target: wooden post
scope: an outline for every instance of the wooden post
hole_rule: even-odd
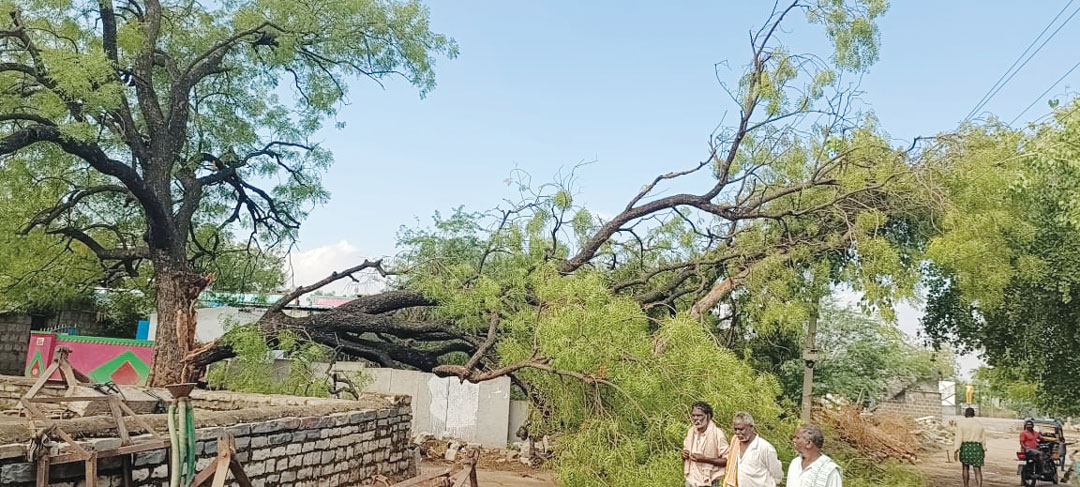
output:
[[[85,461],[85,487],[97,487],[97,457],[96,452],[91,452],[89,456]]]
[[[36,487],[48,487],[50,480],[50,463],[48,454],[47,454],[37,458],[36,481]]]

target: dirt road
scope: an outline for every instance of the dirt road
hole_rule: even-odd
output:
[[[555,487],[556,485],[550,472],[542,470],[538,470],[526,472],[503,471],[483,469],[477,469],[478,484],[484,487]],[[444,469],[445,465],[428,462],[423,462],[421,466],[422,473]]]
[[[987,436],[987,456],[983,469],[984,487],[1015,487],[1020,485],[1019,478],[1016,472],[1017,465],[1016,452],[1018,448],[1018,436],[1022,426],[1022,420],[990,418],[978,418],[986,428]],[[962,474],[961,465],[955,462],[947,463],[945,450],[928,454],[918,467],[925,473],[928,487],[954,487],[962,485]],[[973,477],[971,487],[975,486]]]

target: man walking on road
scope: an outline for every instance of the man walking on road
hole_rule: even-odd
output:
[[[734,437],[727,453],[727,471],[722,486],[727,487],[775,487],[783,477],[783,467],[779,460],[774,446],[756,434],[754,420],[750,414],[745,412],[739,412],[734,415],[733,423]]]
[[[723,456],[729,447],[723,431],[714,424],[712,407],[708,403],[698,402],[692,405],[691,418],[691,426],[684,441],[684,448],[682,452],[682,457],[684,461],[684,478],[686,487],[713,487],[723,476],[725,471],[724,467],[727,461]]]
[[[795,433],[793,440],[793,447],[800,454],[790,462],[787,478],[787,487],[842,487],[842,480],[841,469],[833,460],[822,452],[824,437],[820,428],[813,424],[803,424]]]
[[[983,425],[974,418],[975,414],[974,409],[970,407],[965,410],[964,417],[957,422],[957,428],[952,450],[957,453],[960,461],[963,466],[963,487],[969,487],[970,471],[973,467],[975,473],[976,487],[983,487],[982,467],[984,462],[986,449],[985,431]]]

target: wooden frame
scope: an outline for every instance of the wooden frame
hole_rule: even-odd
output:
[[[47,435],[54,434],[70,446],[68,451],[52,455],[43,449],[44,454],[37,457],[36,484],[40,487],[47,487],[49,483],[49,469],[51,465],[76,462],[85,462],[85,487],[97,487],[97,459],[123,455],[123,486],[133,486],[131,453],[168,447],[168,440],[162,439],[150,425],[124,402],[120,396],[96,391],[80,381],[67,358],[72,350],[59,345],[54,352],[55,359],[25,394],[20,399],[19,404],[26,411],[34,439],[43,443]],[[91,452],[79,444],[53,421],[39,408],[37,404],[61,404],[69,402],[106,402],[113,418],[121,441],[121,448]],[[36,397],[51,376],[59,370],[66,387],[63,397]],[[150,434],[151,439],[136,443],[132,441],[124,419],[125,415],[130,417]],[[74,396],[79,387],[99,393],[93,396]],[[36,422],[40,422],[42,427],[38,428]]]

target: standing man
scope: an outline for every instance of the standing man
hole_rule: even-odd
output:
[[[963,466],[963,487],[969,487],[970,471],[973,467],[975,473],[976,487],[982,487],[983,479],[981,468],[984,462],[986,446],[984,426],[974,418],[975,414],[974,409],[969,407],[965,410],[964,417],[957,422],[957,427],[952,450],[957,453],[959,459]]]
[[[733,421],[734,437],[727,454],[727,471],[722,486],[727,487],[775,487],[783,479],[783,467],[779,460],[774,446],[764,439],[757,435],[753,418],[749,413],[739,412],[734,415]]]
[[[824,438],[822,431],[817,425],[807,423],[801,426],[796,430],[793,440],[794,449],[801,455],[792,460],[788,469],[787,482],[787,487],[842,487],[842,477],[840,467],[829,457],[822,453]]]
[[[682,452],[682,457],[684,461],[684,478],[686,487],[711,487],[717,485],[724,474],[727,460],[723,456],[729,447],[723,431],[714,424],[712,407],[708,403],[698,402],[692,405],[691,418],[691,426],[684,441],[684,448]]]

